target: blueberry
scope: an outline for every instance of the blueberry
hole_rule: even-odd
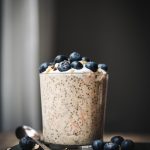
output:
[[[121,144],[123,141],[124,140],[123,137],[119,136],[115,136],[111,138],[111,142],[114,143],[119,144],[117,145],[121,145]]]
[[[69,57],[70,61],[71,62],[76,61],[80,61],[82,58],[80,54],[76,52],[72,52],[74,53],[71,53]]]
[[[39,68],[39,72],[41,73],[45,71],[49,65],[47,62],[45,62],[41,64]]]
[[[97,63],[90,61],[92,62],[88,62],[85,66],[87,68],[93,71],[94,72],[96,72],[98,68],[98,67]]]
[[[70,63],[67,61],[66,60],[62,61],[60,64],[59,62],[58,69],[58,70],[62,72],[65,71],[69,70],[71,67]]]
[[[87,57],[82,57],[82,60],[85,61],[89,62],[91,60]]]
[[[118,145],[115,143],[113,143],[109,142],[104,145],[104,150],[119,150],[119,145]]]
[[[102,140],[95,140],[92,142],[92,146],[93,150],[103,150],[103,148],[104,144]]]
[[[75,69],[82,69],[83,67],[82,63],[81,63],[77,61],[73,61],[71,64],[71,67]]]
[[[28,136],[26,136],[22,138],[21,139],[19,143],[20,147],[24,150],[32,150],[32,149],[35,145],[36,144],[34,140]]]
[[[106,71],[108,71],[108,66],[105,64],[98,64],[98,68],[100,68]]]
[[[23,126],[20,126],[16,128],[15,133],[17,138],[19,139],[23,138],[26,134],[25,130],[24,130]]]
[[[56,64],[53,62],[49,62],[49,66],[54,66]]]
[[[129,139],[125,140],[121,143],[121,150],[133,150],[134,149],[134,145],[135,145],[133,141],[131,140],[127,140]]]
[[[65,55],[59,55],[55,57],[54,61],[55,63],[59,63],[65,60],[69,60],[68,59]]]

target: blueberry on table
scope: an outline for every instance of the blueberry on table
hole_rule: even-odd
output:
[[[121,145],[121,144],[124,140],[124,138],[120,136],[115,136],[111,138],[111,142],[114,143],[119,144],[117,145]]]
[[[71,63],[71,67],[75,69],[82,69],[83,67],[82,63],[81,63],[78,61],[74,61]]]
[[[88,62],[91,60],[87,57],[82,57],[82,60]]]
[[[69,62],[65,60],[66,61],[62,61],[60,64],[59,62],[58,69],[61,73],[62,72],[69,70],[71,67],[70,63]]]
[[[109,142],[104,145],[104,150],[119,150],[119,145],[118,145],[115,143]]]
[[[69,60],[68,59],[65,55],[59,55],[55,57],[54,61],[55,63],[59,63],[65,60]]]
[[[105,64],[98,64],[98,68],[100,68],[106,71],[108,71],[108,66]]]
[[[47,62],[45,62],[41,64],[39,68],[39,72],[41,73],[45,71],[49,65]]]
[[[23,127],[24,126],[20,126],[16,128],[15,133],[17,138],[20,139],[27,135]]]
[[[82,58],[80,54],[76,52],[72,52],[74,53],[71,53],[69,57],[70,61],[71,62],[76,61],[80,61]]]
[[[125,140],[121,143],[121,150],[133,150],[134,149],[134,145],[135,145],[133,141],[131,140],[127,140],[129,139]]]
[[[102,140],[95,140],[92,142],[92,146],[93,150],[103,150],[103,148],[104,144]]]
[[[28,136],[26,136],[22,138],[21,139],[19,143],[20,147],[24,150],[32,150],[35,145],[36,144],[34,140]]]
[[[88,62],[85,66],[87,68],[93,71],[94,72],[96,72],[98,68],[98,67],[97,63],[90,61],[92,62]]]

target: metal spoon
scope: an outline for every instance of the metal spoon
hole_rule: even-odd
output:
[[[39,133],[34,129],[29,126],[23,125],[24,126],[20,126],[16,128],[15,133],[17,138],[20,139],[26,136],[28,136],[32,138],[36,143],[37,144],[44,150],[49,150],[51,149],[47,147],[47,146],[40,142],[41,137]]]
[[[42,150],[51,150],[50,148],[45,145],[44,144],[40,142],[41,138],[40,134],[34,129],[28,126],[24,125],[22,126],[17,127],[15,133],[17,138],[20,139],[24,137],[24,136],[28,136],[32,138],[39,146],[42,146],[40,147],[44,149]],[[92,149],[91,145],[86,145],[88,146],[78,146],[75,148],[65,148],[65,146],[62,148],[61,148],[61,150],[78,150],[76,149],[81,150],[92,150]],[[55,145],[52,149],[60,149],[59,146],[58,148],[57,147],[57,145],[55,148]]]
[[[34,129],[29,126],[23,125],[24,126],[20,126],[16,128],[15,133],[17,138],[20,139],[25,136],[28,136],[34,139],[39,140],[40,140],[41,137],[39,133]]]

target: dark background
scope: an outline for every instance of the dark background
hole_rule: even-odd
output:
[[[1,40],[2,26],[2,0],[0,0],[0,114],[2,113],[1,110],[1,42],[2,38]],[[0,131],[1,129],[1,115],[0,116]]]
[[[106,123],[105,132],[126,132],[143,133],[150,134],[150,116],[149,118],[150,110],[150,72],[149,67],[150,61],[149,57],[150,45],[150,5],[144,1],[139,2],[131,1],[102,1],[94,0],[96,1],[72,0],[74,1],[66,0],[58,1],[58,5],[57,40],[57,50],[56,54],[60,53],[69,54],[70,50],[74,48],[84,56],[87,56],[100,63],[106,63],[109,67],[109,85],[107,106],[106,115]]]
[[[100,63],[106,63],[109,67],[109,84],[106,117],[105,132],[123,132],[150,134],[150,116],[149,118],[150,110],[150,72],[149,68],[150,61],[149,56],[150,52],[150,4],[145,1],[137,2],[139,1],[107,1],[93,0],[95,1],[87,0],[56,0],[53,7],[56,17],[54,20],[56,22],[55,27],[56,32],[53,43],[56,48],[53,52],[47,52],[49,45],[48,41],[50,33],[49,27],[51,20],[50,16],[52,7],[50,1],[44,0],[39,0],[39,9],[40,41],[41,51],[39,56],[40,62],[44,61],[48,61],[53,58],[58,54],[68,54],[75,49],[84,56],[86,56]],[[0,12],[0,36],[1,34],[1,14]],[[1,51],[1,35],[0,37],[0,53]]]

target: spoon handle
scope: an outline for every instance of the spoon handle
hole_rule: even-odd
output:
[[[39,141],[35,139],[32,139],[42,148],[44,149],[42,150],[52,150],[49,148],[45,145]]]

